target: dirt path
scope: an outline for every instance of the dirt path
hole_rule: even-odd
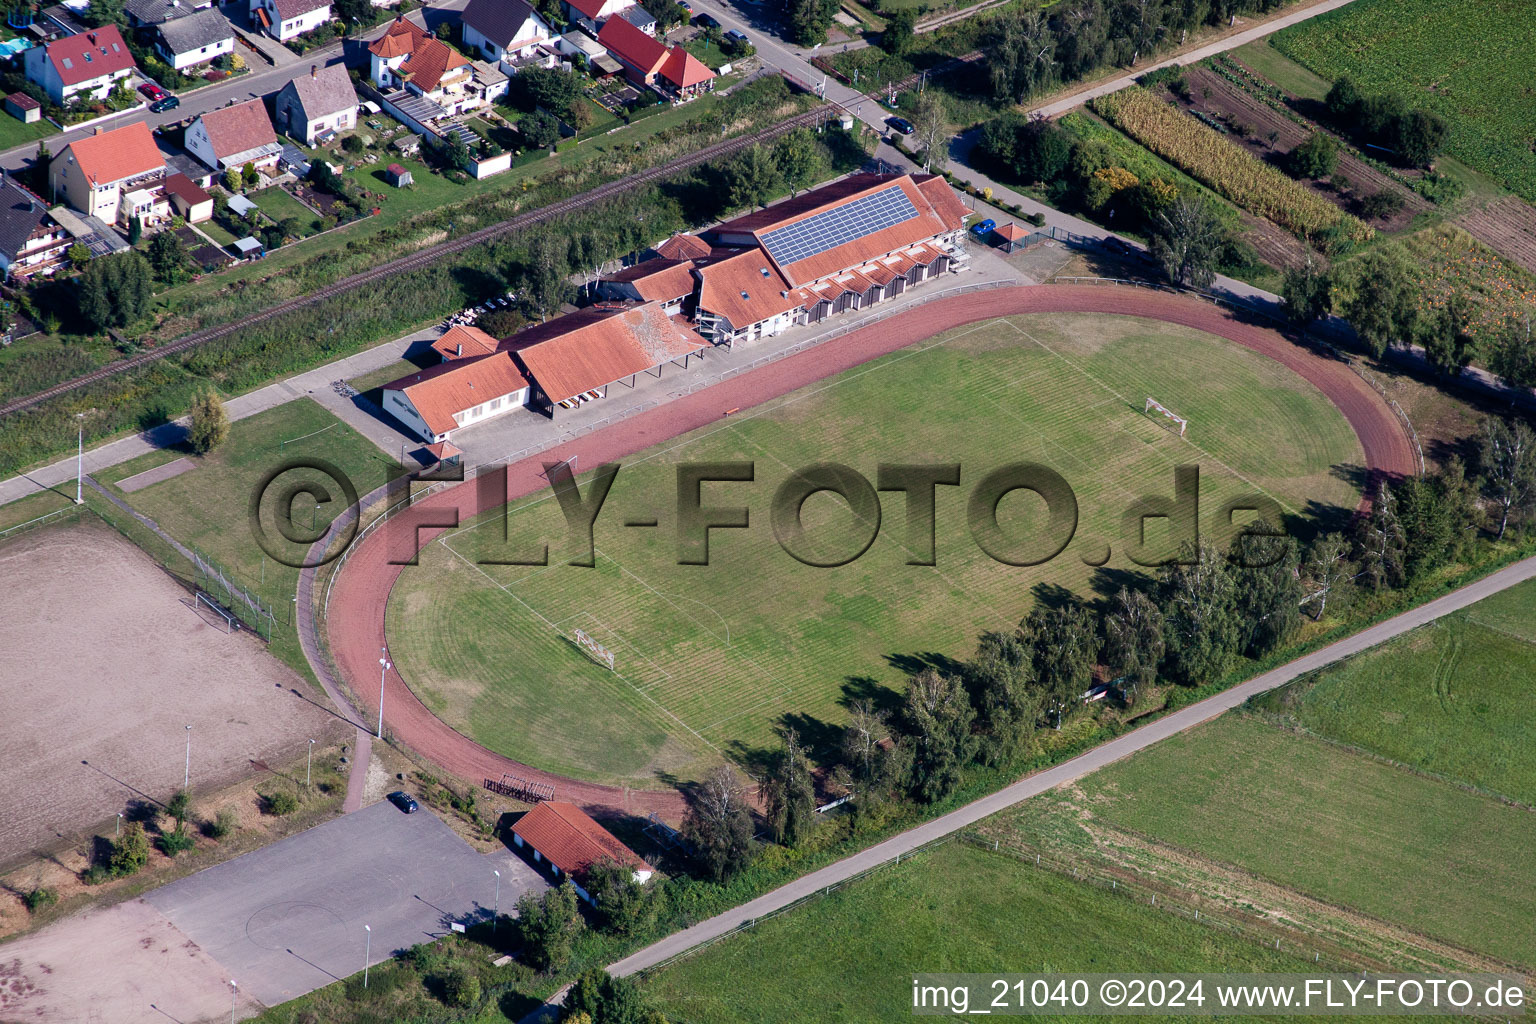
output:
[[[1370,387],[1342,363],[1293,344],[1276,332],[1242,321],[1218,307],[1190,297],[1130,288],[1038,286],[997,289],[939,300],[592,433],[508,468],[509,498],[523,497],[547,486],[541,475],[544,459],[579,457],[583,467],[615,461],[688,431],[717,421],[729,410],[748,408],[963,324],[1015,314],[1047,312],[1107,313],[1152,318],[1213,333],[1277,360],[1319,388],[1337,406],[1359,436],[1371,474],[1410,474],[1416,469],[1413,449],[1393,413]],[[655,811],[675,820],[685,808],[679,791],[645,791],[605,786],[556,776],[496,754],[452,729],[423,705],[393,669],[387,680],[388,728],[409,747],[453,773],[476,781],[511,774],[554,786],[557,797],[590,807],[636,813]],[[360,543],[334,581],[327,623],[335,663],[348,686],[369,708],[378,701],[378,652],[384,644],[387,599],[403,567],[388,560],[411,535],[407,528],[376,531]],[[502,503],[482,504],[475,483],[469,482],[422,499],[415,507],[421,517],[434,510],[457,509],[461,522]],[[423,544],[443,531],[423,527],[419,540]]]

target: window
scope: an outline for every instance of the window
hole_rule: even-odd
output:
[[[494,411],[501,407],[503,399],[499,397],[492,400],[489,404],[489,410]]]
[[[477,417],[483,414],[485,407],[483,403],[474,407],[471,414],[472,416]]]

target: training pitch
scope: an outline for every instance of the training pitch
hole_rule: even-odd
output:
[[[387,636],[401,675],[436,714],[490,749],[545,769],[591,780],[641,782],[690,777],[720,753],[739,757],[771,742],[774,726],[793,723],[819,750],[840,726],[848,700],[889,686],[934,657],[965,658],[981,630],[1010,628],[1039,597],[1064,589],[1089,597],[1114,591],[1136,567],[1124,556],[1121,515],[1137,498],[1172,494],[1175,465],[1198,464],[1204,517],[1233,495],[1261,491],[1294,518],[1331,517],[1335,528],[1359,500],[1365,456],[1347,421],[1319,390],[1271,358],[1202,331],[1157,321],[1098,314],[1030,314],[983,321],[944,333],[652,448],[624,462],[596,528],[596,568],[571,568],[563,518],[548,491],[513,503],[503,542],[500,516],[482,517],[428,545],[417,566],[405,569],[388,602]],[[912,566],[904,497],[885,493],[878,537],[861,559],[837,568],[806,567],[781,550],[768,521],[773,491],[791,472],[824,460],[845,463],[874,481],[878,463],[961,463],[963,486],[938,488],[936,566]],[[1010,462],[1043,462],[1067,479],[1080,505],[1076,538],[1058,558],[1033,569],[999,564],[980,551],[966,525],[969,490],[987,473]],[[757,468],[754,482],[704,484],[704,504],[749,506],[751,528],[713,532],[709,566],[676,565],[676,464],[751,459]],[[839,498],[820,493],[803,506],[812,544],[826,554],[856,550],[866,528]],[[1015,493],[998,507],[1006,533],[1023,538],[1043,520],[1037,500]],[[599,665],[568,639],[578,628],[615,654],[615,671]],[[1191,422],[1185,437],[1143,411],[1151,396]],[[535,549],[549,542],[549,567],[478,564]],[[658,528],[626,528],[625,520],[651,518]],[[1114,549],[1106,568],[1092,567],[1108,543]]]
[[[260,641],[246,634],[228,634],[197,613],[189,594],[118,533],[87,518],[82,525],[45,529],[0,545],[0,647],[6,660],[0,683],[6,711],[0,718],[0,750],[6,751],[6,812],[0,816],[0,864],[9,864],[108,820],[133,801],[165,801],[183,784],[190,724],[192,789],[224,783],[251,771],[250,762],[301,757],[307,738],[320,735],[336,719],[293,691],[308,686],[264,651]]]

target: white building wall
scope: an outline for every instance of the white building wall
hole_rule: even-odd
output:
[[[232,37],[186,53],[178,54],[167,54],[163,46],[157,46],[157,50],[178,70],[210,62],[225,54],[232,53],[234,49],[234,41]]]
[[[434,443],[439,439],[433,435],[402,391],[386,390],[383,394],[383,403],[385,410],[418,436],[428,443]]]

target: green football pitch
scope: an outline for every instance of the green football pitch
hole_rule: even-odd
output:
[[[506,516],[481,517],[431,543],[391,592],[386,633],[399,670],[433,711],[477,741],[510,757],[574,777],[644,786],[695,777],[718,755],[741,757],[772,743],[775,727],[794,724],[816,749],[828,748],[852,698],[894,686],[925,661],[969,656],[978,632],[1011,627],[1040,599],[1065,590],[1091,597],[1117,589],[1136,566],[1125,557],[1121,515],[1141,497],[1173,495],[1175,466],[1199,466],[1202,523],[1231,497],[1262,491],[1303,529],[1319,515],[1336,516],[1357,504],[1364,454],[1345,420],[1320,392],[1272,360],[1203,332],[1125,316],[1040,314],[1009,317],[956,329],[662,444],[624,462],[595,526],[596,567],[572,567],[563,517],[549,491],[513,503]],[[962,486],[937,488],[936,565],[914,566],[903,494],[883,493],[878,536],[860,559],[832,569],[803,565],[780,548],[768,515],[776,487],[796,470],[825,461],[844,463],[874,482],[880,463],[960,463]],[[980,550],[966,523],[971,488],[992,470],[1014,462],[1044,463],[1070,483],[1080,510],[1075,539],[1057,558],[1033,568],[1001,564]],[[750,528],[712,531],[708,566],[678,565],[676,467],[683,462],[753,461],[754,481],[703,484],[703,504],[749,507]],[[832,494],[821,492],[802,506],[809,545],[825,557],[856,550],[873,525]],[[1042,536],[1044,503],[1021,490],[997,504],[998,523],[1010,542]],[[568,639],[579,629],[616,655],[612,672],[586,655]],[[1185,436],[1143,411],[1150,396],[1189,420]],[[548,542],[548,567],[481,564],[526,553]],[[1154,549],[1172,544],[1153,520],[1147,538]],[[624,521],[655,517],[657,529],[625,527]],[[584,489],[594,467],[580,466]]]

